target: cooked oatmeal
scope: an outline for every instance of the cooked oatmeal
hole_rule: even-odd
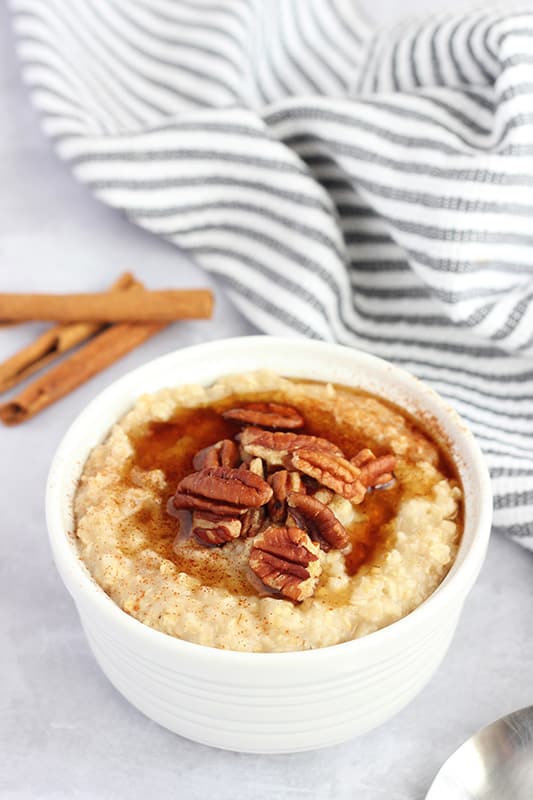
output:
[[[105,441],[94,449],[86,463],[75,499],[76,531],[80,555],[96,581],[123,610],[157,630],[198,644],[241,651],[278,652],[323,647],[363,636],[400,619],[421,604],[440,584],[454,560],[461,531],[461,488],[448,459],[436,442],[400,410],[371,395],[334,385],[290,380],[264,371],[225,377],[210,387],[186,386],[166,389],[144,397],[116,424]],[[269,425],[269,412],[238,413],[248,406],[291,410],[284,422]],[[383,465],[377,477],[369,478],[368,464]],[[209,449],[216,443],[229,442],[223,449]],[[237,490],[233,484],[246,473]]]

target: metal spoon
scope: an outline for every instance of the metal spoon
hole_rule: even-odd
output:
[[[477,732],[451,755],[438,772],[427,795],[425,800],[533,800],[533,705],[505,716]]]

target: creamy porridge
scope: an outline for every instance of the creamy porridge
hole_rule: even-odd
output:
[[[76,532],[80,555],[96,581],[121,608],[144,623],[170,635],[204,645],[241,651],[276,652],[323,647],[366,635],[409,614],[437,588],[453,563],[462,527],[461,489],[448,458],[434,440],[398,409],[370,395],[333,385],[289,380],[263,371],[226,377],[210,387],[184,386],[145,396],[114,427],[105,442],[94,449],[85,466],[75,500]]]

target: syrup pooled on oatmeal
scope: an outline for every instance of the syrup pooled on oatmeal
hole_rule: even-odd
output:
[[[198,451],[222,439],[233,439],[243,428],[237,422],[224,420],[221,415],[224,410],[254,402],[274,402],[295,405],[281,390],[229,396],[216,403],[193,408],[179,408],[168,422],[151,422],[132,439],[135,453],[124,479],[130,483],[134,469],[163,471],[167,486],[157,507],[138,511],[134,521],[142,529],[150,548],[175,564],[177,569],[199,579],[203,585],[222,587],[231,593],[247,596],[258,594],[257,588],[248,571],[237,572],[224,552],[230,553],[231,543],[221,548],[210,548],[211,558],[194,558],[195,552],[206,551],[202,545],[179,536],[180,521],[167,513],[167,505],[181,479],[193,471],[193,458]],[[348,575],[354,575],[365,565],[378,564],[387,551],[392,522],[407,491],[400,480],[395,480],[390,487],[369,490],[357,510],[362,518],[347,529],[351,542],[351,552],[345,556],[345,567]],[[377,457],[390,451],[365,433],[357,435],[352,425],[346,425],[335,414],[333,409],[317,402],[316,398],[303,396],[296,406],[306,422],[298,433],[324,437],[339,447],[348,459],[364,448],[370,448]],[[405,412],[380,398],[374,398],[402,416],[413,433],[435,443]],[[441,449],[437,447],[439,454],[438,467],[445,477],[458,480],[451,461]],[[336,390],[360,399],[373,397],[366,393],[340,386]],[[424,486],[419,492],[410,485],[409,494],[424,494]],[[331,597],[332,606],[340,600]],[[304,388],[306,382],[294,382]]]

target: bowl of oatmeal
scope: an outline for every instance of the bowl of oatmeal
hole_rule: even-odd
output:
[[[249,337],[210,343],[172,353],[141,367],[109,387],[82,413],[65,436],[52,465],[47,494],[47,519],[56,565],[75,602],[95,658],[116,688],[145,714],[175,732],[207,744],[250,752],[286,752],[330,745],[367,731],[389,718],[414,697],[436,669],[448,647],[464,601],[481,567],[490,531],[491,499],[488,474],[477,444],[458,416],[428,387],[387,362],[342,346],[297,339]]]

